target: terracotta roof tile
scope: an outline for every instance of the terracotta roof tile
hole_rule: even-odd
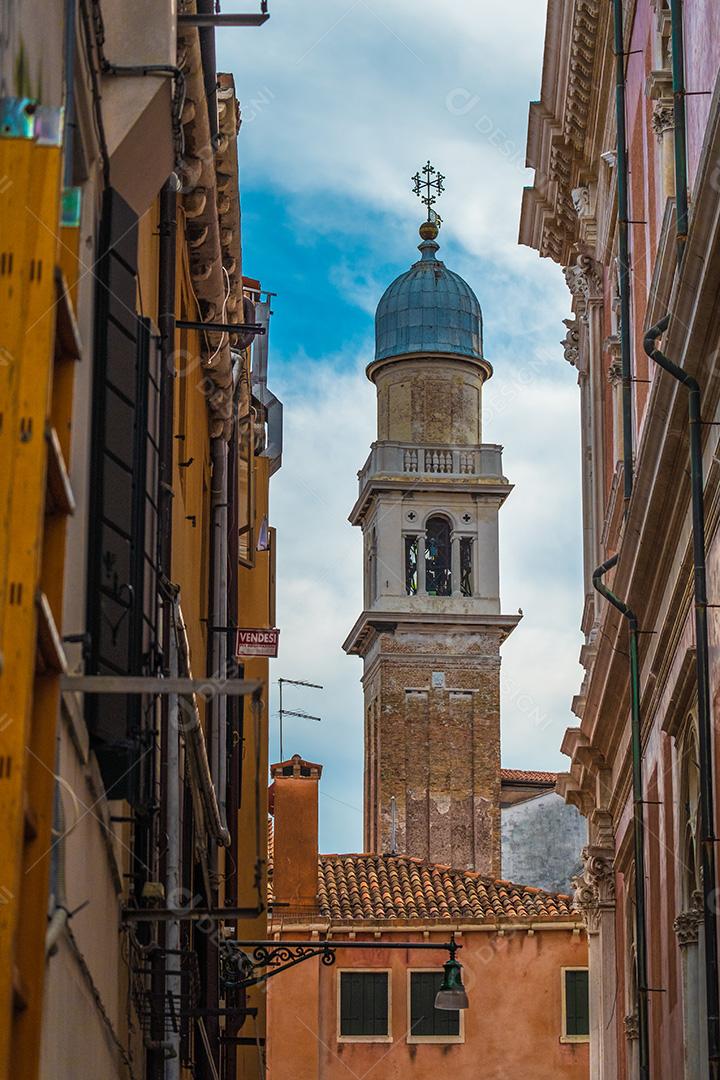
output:
[[[557,780],[557,773],[553,772],[531,770],[509,769],[502,768],[500,772],[501,778],[501,782],[511,782],[546,784],[555,784]]]
[[[319,914],[335,921],[416,918],[439,919],[446,918],[491,921],[507,918],[576,918],[571,897],[484,876],[471,871],[454,870],[446,866],[427,863],[405,856],[381,856],[369,854],[347,854],[343,855],[321,855],[319,865]]]

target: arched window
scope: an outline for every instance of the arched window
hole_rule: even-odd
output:
[[[426,590],[429,595],[448,596],[452,594],[451,567],[451,546],[450,525],[447,519],[437,515],[429,518],[426,526],[425,553]]]

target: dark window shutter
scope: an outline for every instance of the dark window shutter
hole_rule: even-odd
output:
[[[91,459],[91,495],[89,519],[87,625],[89,636],[88,673],[114,675],[143,674],[150,650],[147,622],[154,619],[154,593],[147,571],[147,558],[155,565],[153,513],[157,497],[147,489],[155,483],[156,399],[154,347],[149,321],[136,315],[137,269],[137,215],[112,188],[104,192],[97,267],[95,346],[94,350]],[[140,697],[87,695],[86,718],[109,796],[137,801],[138,765],[143,743]]]
[[[410,1010],[411,1032],[412,1036],[424,1036],[447,1037],[458,1036],[460,1032],[460,1016],[457,1010],[439,1010],[434,1008],[434,1002],[443,980],[443,970],[429,972],[410,972]]]
[[[567,970],[565,974],[565,988],[566,1036],[589,1036],[589,983],[587,970]]]
[[[345,971],[340,973],[340,1034],[346,1036],[380,1036],[387,1035],[389,1031],[388,998],[388,972],[359,972]]]

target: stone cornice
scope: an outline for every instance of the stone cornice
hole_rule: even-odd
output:
[[[346,653],[363,655],[377,635],[384,633],[394,633],[399,628],[407,626],[417,633],[451,630],[456,633],[460,630],[469,633],[487,632],[499,634],[502,642],[520,622],[522,615],[484,614],[471,614],[463,612],[396,611],[392,612],[364,610],[342,646]]]
[[[608,13],[599,0],[550,0],[548,5],[541,100],[530,105],[526,165],[535,169],[534,185],[524,190],[519,241],[562,265],[569,263],[572,250],[577,241],[595,247],[597,239],[595,212],[597,197],[595,148],[596,140],[594,129],[607,111],[600,100],[604,91],[598,84],[597,72],[602,66],[598,58],[608,27]]]

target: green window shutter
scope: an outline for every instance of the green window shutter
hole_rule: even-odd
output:
[[[589,989],[588,970],[583,970],[569,970],[565,973],[566,1036],[589,1036]]]
[[[437,1010],[434,1006],[435,997],[442,983],[443,972],[441,968],[436,972],[410,972],[410,1007],[411,1035],[416,1036],[447,1037],[458,1036],[460,1032],[460,1018],[458,1010]]]
[[[340,1034],[344,1036],[383,1036],[389,1034],[388,989],[388,972],[359,972],[345,971],[340,973]]]

